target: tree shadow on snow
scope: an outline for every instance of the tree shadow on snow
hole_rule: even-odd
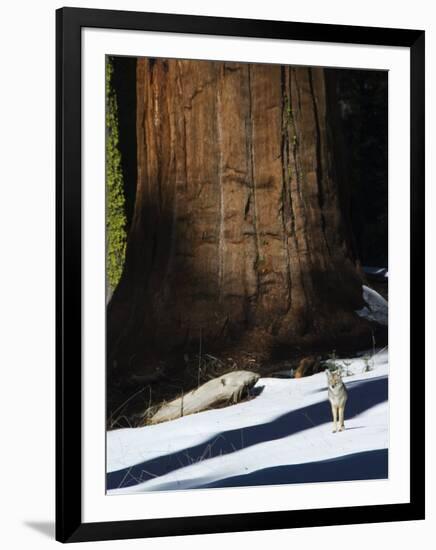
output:
[[[318,482],[381,479],[388,478],[388,449],[383,449],[355,453],[333,459],[299,464],[278,466],[261,469],[244,475],[239,475],[215,481],[202,486],[203,488],[268,485],[299,483],[314,483]]]
[[[368,379],[355,380],[345,379],[344,378],[344,382],[349,393],[350,389],[354,388],[358,386],[364,385],[371,381],[383,380],[387,378],[386,374],[381,376],[375,377]],[[315,394],[318,393],[327,392],[328,388],[327,384],[325,386],[316,389],[309,393]]]
[[[326,400],[287,413],[269,422],[231,430],[223,432],[200,444],[168,454],[116,471],[108,473],[106,477],[107,490],[123,487],[133,486],[207,459],[221,455],[225,455],[264,442],[281,439],[302,431],[327,423],[331,422],[330,404]],[[361,383],[347,384],[349,398],[345,411],[345,420],[350,419],[380,403],[387,401],[388,397],[388,377],[384,376],[370,379]]]
[[[180,480],[164,483],[153,489],[158,491],[215,488],[240,487],[305,483],[331,482],[384,479],[388,478],[388,449],[379,449],[378,450],[364,451],[330,459],[299,464],[280,465],[261,469],[245,474],[241,474],[217,480],[211,482],[206,478]]]

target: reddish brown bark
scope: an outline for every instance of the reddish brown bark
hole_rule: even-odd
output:
[[[203,349],[226,349],[243,345],[251,350],[286,346],[290,349],[333,349],[339,342],[370,343],[369,326],[353,312],[362,305],[361,283],[349,245],[349,237],[343,221],[340,198],[340,173],[329,110],[332,100],[323,69],[216,62],[139,59],[137,66],[137,137],[138,177],[135,208],[128,243],[124,275],[108,310],[108,365],[140,367],[167,352],[182,352],[202,341]]]

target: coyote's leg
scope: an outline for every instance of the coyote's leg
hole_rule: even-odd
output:
[[[339,408],[339,431],[343,431],[345,429],[344,422],[344,406],[340,407]]]
[[[333,420],[333,433],[336,433],[337,429],[338,408],[339,407],[335,407],[332,403],[331,405]]]

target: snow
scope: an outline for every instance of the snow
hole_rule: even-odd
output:
[[[107,433],[107,488],[109,494],[232,486],[387,478],[388,472],[388,350],[383,348],[370,359],[365,355],[344,360],[344,382],[348,388],[349,397],[345,411],[345,431],[333,434],[330,408],[327,398],[326,376],[324,372],[301,379],[260,378],[255,387],[258,394],[254,399],[224,408],[202,412],[157,425],[111,431]]]
[[[386,326],[388,325],[388,303],[382,296],[372,289],[366,286],[363,286],[363,298],[367,305],[360,310],[356,311],[358,315],[371,321],[375,321]]]
[[[387,268],[383,267],[377,267],[363,266],[363,270],[366,274],[377,278],[381,280],[386,279],[388,279],[388,272]]]

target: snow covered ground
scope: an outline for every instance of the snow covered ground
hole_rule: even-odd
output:
[[[332,433],[331,413],[327,397],[326,376],[324,372],[309,377],[296,379],[262,378],[256,383],[257,398],[221,409],[206,411],[161,424],[139,428],[110,431],[107,435],[107,488],[109,494],[182,489],[365,479],[379,479],[388,477],[388,349],[379,351],[370,361],[362,356],[346,360],[344,381],[348,390],[349,397],[345,411],[345,432]]]

